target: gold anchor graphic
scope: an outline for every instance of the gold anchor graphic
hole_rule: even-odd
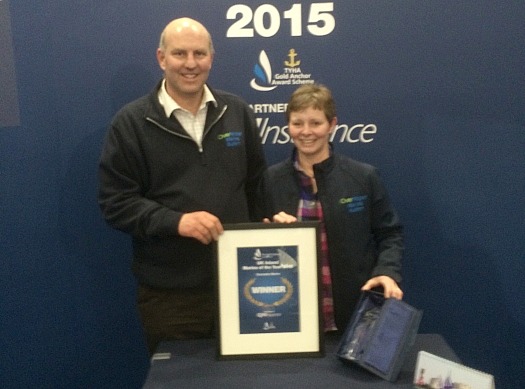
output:
[[[294,67],[296,67],[300,65],[301,61],[296,61],[295,58],[297,55],[297,54],[294,48],[290,49],[290,50],[288,55],[290,59],[289,61],[284,61],[285,66],[293,68]]]

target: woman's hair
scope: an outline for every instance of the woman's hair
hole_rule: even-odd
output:
[[[286,111],[286,119],[289,121],[291,113],[304,110],[311,107],[323,111],[329,122],[336,116],[336,110],[335,103],[331,91],[326,86],[319,84],[305,84],[296,89],[292,94],[289,100]]]

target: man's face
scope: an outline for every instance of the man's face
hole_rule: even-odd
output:
[[[194,98],[200,99],[202,95],[204,85],[207,81],[213,60],[213,54],[211,53],[209,36],[205,30],[188,24],[166,30],[164,41],[164,47],[157,50],[157,57],[160,67],[164,70],[166,81],[166,87],[168,92],[174,100],[178,102]]]

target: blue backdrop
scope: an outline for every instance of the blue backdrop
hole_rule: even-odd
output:
[[[519,388],[525,380],[523,342],[525,335],[525,306],[522,296],[525,283],[525,157],[525,3],[521,1],[439,1],[345,0],[321,3],[292,1],[213,1],[57,1],[4,0],[0,2],[1,93],[0,126],[0,298],[0,386],[9,388],[140,387],[147,373],[148,359],[135,310],[135,283],[130,271],[130,245],[128,237],[105,226],[96,203],[97,162],[104,133],[113,114],[125,103],[148,92],[162,75],[154,57],[159,35],[165,24],[177,16],[193,16],[210,28],[217,52],[209,84],[241,94],[255,109],[269,163],[287,157],[290,150],[282,108],[290,94],[300,82],[317,81],[332,88],[338,104],[339,127],[334,139],[336,150],[379,167],[406,227],[405,300],[424,311],[420,332],[442,333],[466,365],[494,374],[499,388]]]

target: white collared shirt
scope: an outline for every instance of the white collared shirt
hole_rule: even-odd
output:
[[[208,87],[204,84],[204,92],[202,102],[196,115],[181,107],[167,92],[165,86],[166,80],[164,79],[158,93],[159,102],[163,107],[167,118],[173,113],[184,129],[194,140],[201,149],[202,145],[202,141],[208,105],[210,102],[217,106],[217,102]]]

